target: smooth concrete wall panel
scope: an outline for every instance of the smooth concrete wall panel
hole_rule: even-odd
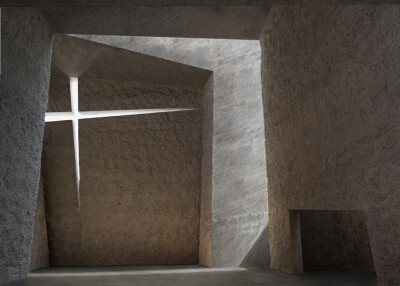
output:
[[[0,210],[0,283],[26,277],[28,272],[36,204],[39,186],[41,154],[44,125],[44,115],[47,103],[47,98],[49,83],[50,65],[52,42],[52,35],[46,23],[37,10],[28,8],[4,8],[1,12],[1,22],[2,66],[0,78]]]
[[[33,238],[32,242],[31,253],[29,269],[30,271],[39,269],[49,267],[49,253],[47,233],[47,229],[45,211],[43,180],[41,175],[37,201],[35,218]]]
[[[82,36],[84,38],[181,63],[213,71],[213,129],[212,164],[212,256],[211,263],[213,267],[248,265],[267,265],[269,260],[268,241],[268,217],[265,158],[263,110],[261,92],[260,65],[260,47],[257,41],[168,38],[94,36]]]
[[[271,9],[264,32],[261,38],[263,91],[265,117],[270,223],[271,268],[295,274],[298,269],[293,254],[296,249],[290,239],[289,210],[364,210],[375,268],[380,285],[396,285],[400,283],[400,249],[399,236],[400,222],[399,169],[400,117],[399,100],[400,84],[398,80],[400,73],[400,24],[399,20],[400,5],[381,5],[377,6],[314,6],[304,7],[278,6]]]

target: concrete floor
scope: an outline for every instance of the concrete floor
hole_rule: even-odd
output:
[[[195,286],[205,285],[210,286],[216,285],[221,286],[227,285],[232,286],[253,285],[296,286],[318,286],[322,285],[327,286],[335,286],[339,285],[344,286],[377,286],[375,273],[350,270],[340,270],[307,272],[301,276],[291,276],[264,268],[258,267],[227,269],[211,269],[194,266],[147,266],[145,267],[104,267],[48,268],[32,272],[28,279],[8,283],[3,285],[12,286],[67,286],[81,285],[94,286],[110,285],[121,286],[129,285],[142,286],[163,286],[167,285],[182,286],[186,285]]]

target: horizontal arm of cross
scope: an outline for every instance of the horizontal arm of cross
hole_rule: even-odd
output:
[[[138,115],[158,113],[174,112],[185,111],[197,110],[200,108],[164,108],[162,109],[144,109],[122,110],[98,111],[82,111],[74,113],[72,112],[47,112],[45,115],[45,121],[48,122],[64,121],[78,119],[84,119],[99,118],[110,117],[123,116]]]

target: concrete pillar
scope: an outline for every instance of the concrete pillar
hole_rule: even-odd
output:
[[[2,26],[2,73],[0,77],[0,209],[0,283],[26,277],[28,272],[36,204],[39,186],[42,143],[44,128],[44,116],[47,105],[52,41],[52,34],[42,16],[36,9],[26,8],[2,8]]]

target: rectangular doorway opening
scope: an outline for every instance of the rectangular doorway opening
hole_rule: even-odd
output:
[[[311,270],[344,269],[354,269],[368,271],[375,271],[368,232],[365,218],[364,211],[348,210],[303,210],[298,212],[300,213],[300,224],[302,248],[303,265],[304,271]]]

